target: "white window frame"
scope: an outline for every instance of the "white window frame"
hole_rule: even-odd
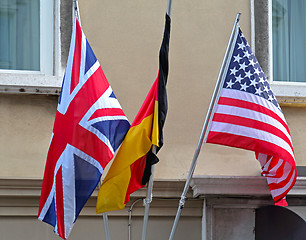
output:
[[[59,26],[60,22],[59,18],[60,8],[60,0],[40,0],[40,71],[14,70],[10,70],[0,69],[0,92],[11,93],[37,93],[58,94],[60,89],[64,70],[62,68],[60,64],[60,39]]]
[[[285,97],[305,97],[306,99],[306,82],[289,82],[277,81],[273,81],[273,74],[271,74],[271,77],[270,81],[272,86],[271,86],[275,93],[277,95]],[[269,3],[269,49],[272,49],[269,53],[270,67],[270,72],[273,73],[273,54],[272,33],[272,0],[269,0],[268,5]]]
[[[289,104],[306,104],[306,83],[300,82],[291,82],[273,81],[273,55],[272,32],[272,0],[266,0],[266,2],[264,1],[267,4],[268,8],[268,38],[269,45],[268,49],[268,53],[262,53],[267,60],[268,64],[266,72],[267,78],[269,80],[271,87],[279,102],[284,104],[288,103]],[[251,28],[252,44],[253,50],[255,45],[255,34],[256,36],[255,27],[255,17],[259,17],[255,15],[254,2],[255,0],[250,0],[251,8]],[[261,11],[263,15],[266,14],[265,11]]]

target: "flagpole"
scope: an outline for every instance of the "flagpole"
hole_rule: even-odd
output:
[[[105,213],[102,213],[104,225],[105,232],[106,238],[106,240],[111,240],[110,235],[109,224],[108,220],[108,216],[107,212],[103,212]],[[99,184],[99,190],[102,184],[102,179],[100,179]]]
[[[104,225],[105,232],[106,238],[106,240],[111,240],[110,235],[109,224],[108,220],[108,216],[107,212],[103,212],[105,213],[102,213]],[[100,179],[99,184],[99,190],[102,184],[102,179]]]
[[[109,227],[108,222],[108,216],[106,212],[105,212],[101,215],[103,215],[104,226],[106,237],[107,240],[111,240],[110,235]]]
[[[217,81],[213,94],[209,107],[203,126],[197,147],[195,151],[193,159],[190,168],[186,181],[184,189],[180,199],[178,209],[170,235],[169,240],[173,240],[174,236],[180,216],[186,200],[186,197],[190,182],[195,169],[198,157],[202,147],[203,142],[206,142],[207,136],[207,131],[208,127],[216,100],[219,96],[220,88],[224,80],[224,75],[225,67],[227,63],[230,59],[228,59],[228,55],[229,55],[232,44],[235,34],[234,34],[238,24],[240,17],[240,13],[238,13],[236,17],[235,21],[230,37],[229,41],[223,61],[221,67]]]
[[[150,204],[152,202],[152,198],[153,194],[152,195],[153,187],[153,178],[155,166],[153,164],[151,167],[151,174],[147,187],[147,195],[145,199],[144,198],[145,210],[143,223],[142,236],[142,240],[145,240],[146,238],[147,229],[149,212]],[[154,144],[152,147],[152,153],[155,154],[156,154],[156,147]]]

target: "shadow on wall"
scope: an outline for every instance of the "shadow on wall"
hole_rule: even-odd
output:
[[[255,240],[271,240],[275,239],[280,240],[306,240],[306,222],[298,215],[292,211],[286,208],[277,206],[266,206],[261,208],[256,209],[255,226]]]

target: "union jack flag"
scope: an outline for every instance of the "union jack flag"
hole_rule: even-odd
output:
[[[207,142],[230,146],[254,151],[257,159],[260,163],[262,168],[262,175],[267,177],[267,182],[276,205],[286,206],[285,196],[294,185],[297,176],[293,146],[289,130],[285,118],[264,74],[256,58],[241,31],[237,26],[234,40],[232,45],[224,78],[224,83],[220,90],[218,102],[215,107],[208,135]]]
[[[83,32],[77,19],[75,19],[72,35],[68,60],[59,101],[44,174],[38,217],[42,221],[54,226],[54,230],[63,240],[67,238],[81,210],[98,184],[104,168],[113,157],[114,153],[121,143],[130,125],[103,72]]]

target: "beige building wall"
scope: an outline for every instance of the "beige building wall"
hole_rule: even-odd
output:
[[[24,95],[16,95],[0,94],[0,128],[1,134],[0,141],[1,159],[0,178],[42,178],[46,159],[46,155],[51,137],[58,96]]]
[[[38,221],[37,221],[36,217],[11,217],[1,218],[0,216],[0,230],[2,234],[1,239],[33,239],[56,240],[61,239],[52,232],[49,226]],[[78,220],[69,238],[72,240],[82,240],[86,239],[97,240],[101,240],[105,239],[105,234],[102,217],[85,217],[81,216]],[[148,231],[148,240],[167,239],[169,234],[169,229],[171,229],[171,221],[169,221],[169,217],[152,217],[150,220],[151,227]],[[188,239],[201,239],[201,224],[195,217],[190,217],[188,218],[182,218],[180,223],[184,225],[184,229],[178,231],[177,234],[181,240]],[[128,229],[128,217],[119,217],[112,220],[110,227],[110,232],[112,239],[119,239],[123,240],[128,239],[129,234]],[[143,217],[137,217],[133,219],[133,223],[130,234],[131,239],[141,239],[142,225]],[[18,229],[18,231],[14,231],[11,229]]]

